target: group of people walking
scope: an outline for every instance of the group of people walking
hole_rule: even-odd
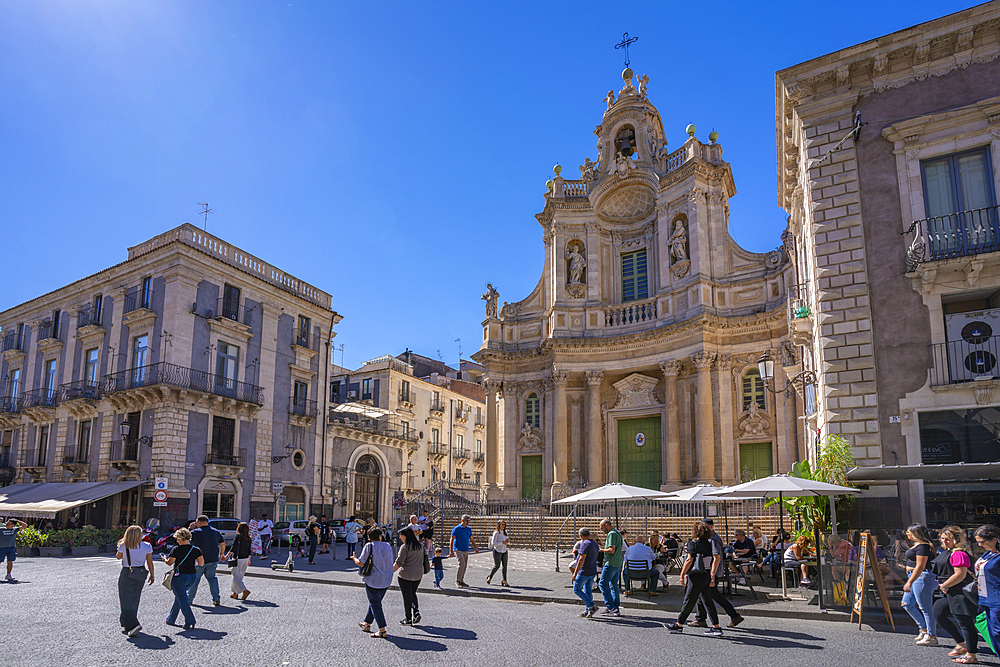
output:
[[[197,625],[191,606],[203,576],[207,580],[213,605],[221,606],[221,597],[217,574],[218,562],[235,561],[232,569],[231,598],[245,600],[251,594],[243,581],[251,555],[251,539],[248,523],[240,523],[232,546],[228,551],[222,533],[210,526],[208,516],[199,516],[193,529],[181,528],[173,533],[177,545],[161,558],[169,569],[162,582],[173,593],[173,603],[166,617],[166,624],[177,626],[178,616],[183,615],[183,630],[193,630]],[[136,524],[127,528],[123,537],[118,543],[116,557],[122,563],[118,583],[120,607],[120,623],[123,634],[133,638],[143,629],[137,617],[143,586],[154,584],[155,576],[152,546],[143,539],[143,529]]]
[[[903,607],[918,625],[919,633],[916,642],[918,646],[939,646],[938,629],[942,629],[955,640],[955,646],[947,653],[958,664],[978,664],[979,632],[976,618],[981,614],[985,615],[988,635],[994,648],[1000,650],[1000,530],[995,525],[982,525],[973,532],[974,540],[984,551],[983,555],[974,561],[965,530],[957,526],[948,526],[939,531],[936,542],[925,525],[913,524],[906,530],[906,538],[912,545],[905,553],[906,569],[908,576],[904,585]],[[941,596],[934,600],[935,593]]]

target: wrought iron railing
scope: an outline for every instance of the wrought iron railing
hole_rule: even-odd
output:
[[[413,399],[414,397],[412,392],[408,391],[400,391],[399,396],[399,402],[411,403],[415,402]]]
[[[56,408],[59,404],[59,389],[38,388],[24,393],[21,399],[21,409],[37,408]]]
[[[428,454],[435,455],[443,455],[447,453],[447,447],[439,443],[432,443],[428,445]]]
[[[907,259],[907,271],[913,271],[922,262],[968,256],[1000,250],[1000,206],[992,206],[914,221],[903,235],[908,244],[906,255]]]
[[[254,307],[239,306],[229,305],[224,303],[220,316],[226,319],[241,323],[247,326],[252,326],[252,315]]]
[[[300,330],[296,330],[293,332],[294,336],[294,344],[301,347],[312,350],[314,349],[313,345],[315,341],[315,337],[308,331]]]
[[[63,463],[66,464],[88,464],[90,459],[89,454],[89,449],[85,449],[83,450],[77,450],[76,452],[72,452],[64,456]]]
[[[153,296],[153,290],[149,288],[145,289],[141,286],[137,286],[127,291],[123,299],[123,313],[126,314],[142,308],[149,309],[151,307]]]
[[[79,328],[90,325],[101,325],[102,308],[92,305],[91,305],[82,308],[78,311],[77,320],[77,328]]]
[[[79,380],[61,385],[60,390],[60,401],[67,401],[81,399],[99,400],[103,393],[100,383],[88,380]]]
[[[476,452],[474,456],[474,461],[477,463],[484,463],[485,461],[485,456],[483,452]]]
[[[417,434],[407,428],[404,430],[400,419],[392,415],[367,415],[351,412],[346,412],[330,409],[329,414],[329,421],[331,425],[342,426],[363,432],[406,440],[415,443],[418,439]]]
[[[59,339],[59,327],[58,323],[50,322],[49,323],[40,325],[38,328],[38,340],[40,341],[48,339]]]
[[[457,447],[453,449],[453,454],[454,458],[459,459],[470,459],[470,452],[466,449]]]
[[[21,412],[21,401],[20,397],[14,396],[0,396],[0,414],[16,414]]]
[[[236,467],[246,467],[246,449],[240,448],[235,454],[231,451],[216,452],[208,451],[206,454],[206,464],[222,465]]]
[[[45,448],[39,450],[33,449],[29,449],[25,452],[24,463],[25,467],[46,467],[47,451]]]
[[[0,345],[3,352],[16,349],[19,350],[23,349],[23,342],[22,337],[19,337],[17,330],[11,330],[5,334]]]
[[[808,283],[800,283],[802,284],[791,285],[788,289],[788,300],[787,298],[789,320],[807,318],[811,316],[812,312],[810,305],[810,292]]]
[[[474,424],[475,426],[484,427],[486,424],[485,416],[480,414],[476,416]]]
[[[429,410],[433,411],[444,412],[445,410],[445,405],[443,401],[439,399],[433,400]]]
[[[139,446],[137,441],[128,441],[123,443],[122,441],[112,441],[110,446],[109,461],[127,461],[136,462],[139,460],[138,456]]]
[[[208,393],[233,399],[238,401],[263,405],[265,400],[262,387],[248,383],[235,381],[209,372],[187,368],[164,362],[153,364],[118,372],[104,376],[104,393],[110,394],[148,386],[165,385]]]
[[[289,407],[289,414],[313,418],[317,416],[318,412],[317,401],[293,396],[290,400]]]
[[[973,381],[978,379],[995,378],[1000,377],[1000,369],[997,364],[1000,359],[1000,335],[989,337],[971,337],[967,340],[950,341],[929,346],[930,364],[930,386],[939,386]]]

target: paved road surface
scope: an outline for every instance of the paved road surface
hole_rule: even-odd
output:
[[[402,603],[398,591],[390,591],[386,599],[391,639],[373,640],[356,628],[366,606],[363,588],[266,579],[248,579],[254,595],[241,604],[223,595],[224,607],[211,608],[207,585],[202,582],[195,611],[199,627],[187,632],[163,623],[173,596],[157,583],[145,590],[139,616],[145,632],[131,641],[119,633],[116,585],[118,562],[106,557],[66,559],[20,559],[15,566],[21,583],[0,585],[0,665],[196,665],[200,666],[363,665],[412,665],[426,663],[510,665],[615,665],[847,665],[863,667],[905,662],[908,666],[950,664],[943,649],[913,647],[913,632],[895,634],[833,622],[753,618],[721,639],[706,638],[697,630],[681,636],[669,635],[663,627],[674,615],[655,611],[629,610],[618,620],[584,620],[576,617],[577,608],[564,604],[540,604],[437,595],[422,596],[423,625],[413,628],[398,626]],[[221,577],[226,592],[230,578]],[[998,664],[990,655],[984,662]]]

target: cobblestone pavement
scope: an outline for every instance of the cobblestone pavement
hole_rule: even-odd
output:
[[[323,583],[318,573],[304,573],[313,580],[250,578],[251,598],[240,603],[223,596],[223,607],[211,607],[207,586],[202,582],[195,608],[198,627],[190,632],[163,624],[173,596],[157,583],[144,590],[139,616],[145,631],[132,640],[119,632],[116,581],[120,565],[110,557],[86,558],[21,558],[14,567],[20,583],[0,585],[0,621],[4,630],[0,648],[0,665],[196,665],[200,667],[247,665],[263,667],[293,665],[410,665],[421,663],[468,665],[607,665],[654,664],[665,667],[698,664],[800,665],[850,665],[854,667],[881,667],[894,661],[914,665],[944,664],[946,648],[918,648],[913,645],[914,631],[887,632],[845,623],[753,617],[718,640],[692,628],[679,636],[668,634],[663,627],[675,614],[652,609],[625,609],[622,618],[580,619],[577,606],[551,603],[529,603],[455,595],[428,594],[426,583],[420,588],[421,626],[409,628],[396,623],[402,615],[400,592],[390,589],[385,600],[391,638],[387,641],[371,639],[357,628],[367,604],[362,587]],[[997,660],[990,655],[981,661],[996,666]],[[225,576],[219,578],[225,592],[230,580]]]

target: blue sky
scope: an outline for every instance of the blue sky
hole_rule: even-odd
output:
[[[759,253],[777,247],[785,216],[777,206],[774,135],[774,71],[973,5],[967,2],[712,3],[683,9],[666,3],[355,3],[325,2],[40,0],[0,3],[0,248],[0,311],[126,259],[126,248],[185,222],[202,225],[196,202],[210,202],[208,231],[333,294],[333,308],[346,317],[337,329],[347,366],[406,348],[451,362],[478,349],[484,283],[490,280],[508,302],[524,298],[540,278],[543,247],[535,215],[543,206],[544,184],[556,162],[572,177],[585,157],[596,158],[593,128],[600,122],[606,91],[621,88],[622,52],[612,48],[626,30],[640,39],[629,51],[636,75],[649,74],[649,98],[659,108],[672,149],[683,144],[685,125],[694,121],[701,139],[717,129],[739,191],[731,201],[731,232],[744,247]]]

